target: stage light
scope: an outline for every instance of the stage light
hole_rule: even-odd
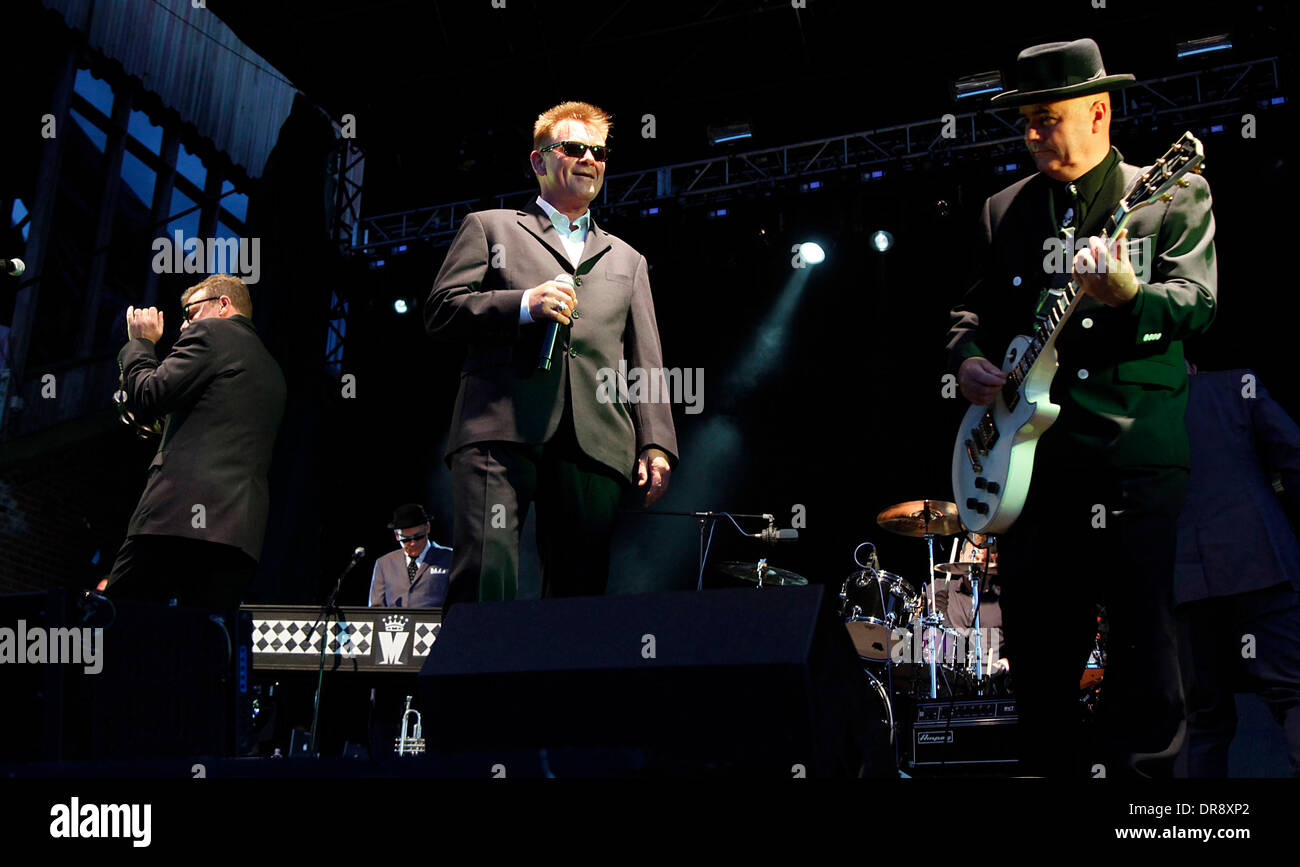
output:
[[[752,138],[752,128],[748,122],[710,125],[706,128],[710,145],[715,146],[726,143],[744,140]]]
[[[1176,47],[1177,55],[1179,59],[1191,56],[1213,52],[1228,50],[1233,47],[1230,36],[1226,34],[1219,35],[1177,43]]]
[[[1001,73],[995,70],[957,78],[952,84],[952,92],[955,100],[971,98],[978,96],[987,96],[1001,92],[1004,88]]]
[[[871,244],[879,253],[884,253],[891,249],[894,243],[894,236],[890,233],[883,230],[877,230],[871,237]]]
[[[399,315],[408,313],[408,305],[406,299],[402,298],[398,298],[393,303],[393,310]]]
[[[825,251],[820,245],[814,242],[805,242],[799,245],[798,253],[802,260],[808,265],[816,265],[822,263],[825,259]]]

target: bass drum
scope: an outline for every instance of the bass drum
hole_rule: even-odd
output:
[[[867,569],[854,573],[845,580],[840,593],[841,613],[859,656],[864,659],[876,661],[888,661],[897,644],[910,642],[909,625],[920,609],[920,597],[915,587],[901,576],[882,570]]]

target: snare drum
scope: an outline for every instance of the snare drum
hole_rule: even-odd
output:
[[[866,569],[852,574],[845,580],[840,593],[841,613],[860,658],[883,661],[889,660],[893,645],[907,641],[907,636],[890,634],[896,629],[906,630],[919,606],[920,598],[914,586],[899,575],[881,570]]]

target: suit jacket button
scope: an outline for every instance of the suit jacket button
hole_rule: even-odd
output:
[[[1088,379],[1089,375],[1089,370],[1080,368],[1077,372],[1077,377],[1082,380]]]
[[[583,277],[576,277],[574,280],[575,287],[581,287],[583,284]]]
[[[1092,327],[1094,323],[1092,319],[1085,317],[1081,322],[1081,324],[1084,329],[1088,329]]]
[[[1011,282],[1013,286],[1020,286],[1022,282],[1022,278],[1019,276],[1014,276]]]
[[[576,358],[578,355],[577,349],[570,347],[568,353],[571,358]]]

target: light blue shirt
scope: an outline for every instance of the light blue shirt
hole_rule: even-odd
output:
[[[549,217],[570,262],[576,268],[580,261],[590,227],[590,210],[586,211],[571,224],[577,227],[571,230],[569,218],[556,210],[552,205],[539,195],[536,200],[538,204]],[[532,290],[527,290],[521,298],[520,323],[527,324],[534,321],[529,311],[529,300]]]

